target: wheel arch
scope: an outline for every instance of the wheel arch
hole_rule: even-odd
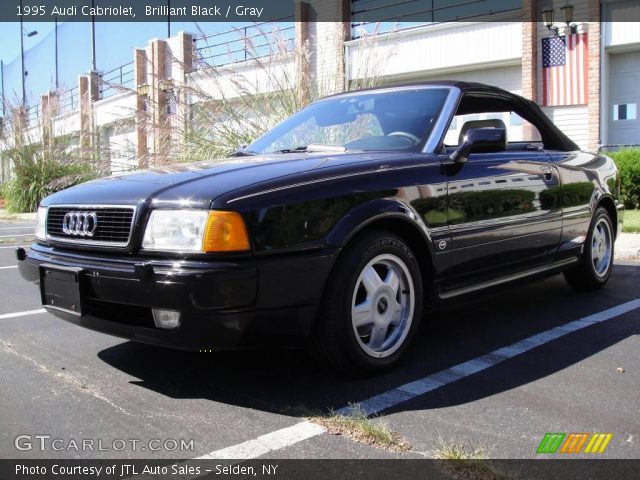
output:
[[[385,230],[397,235],[407,242],[419,264],[425,295],[429,293],[435,275],[434,268],[434,251],[430,233],[428,228],[413,209],[396,200],[387,199],[358,207],[343,218],[336,226],[328,237],[329,243],[339,246],[341,250],[334,262],[334,267],[346,249],[358,238],[372,231],[379,230]]]
[[[594,215],[596,210],[600,207],[605,208],[609,214],[612,222],[613,232],[614,237],[617,237],[618,211],[614,201],[612,197],[605,195],[599,199],[594,209]]]

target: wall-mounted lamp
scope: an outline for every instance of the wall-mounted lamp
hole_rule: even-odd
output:
[[[158,89],[165,93],[166,105],[166,113],[170,115],[177,113],[177,102],[179,91],[172,79],[161,80],[158,84]]]
[[[574,7],[571,5],[566,5],[560,8],[564,15],[564,19],[565,23],[572,33],[576,33],[578,27],[573,22],[573,17]]]
[[[137,94],[141,96],[147,96],[149,95],[150,85],[148,84],[141,84],[137,86]]]
[[[544,26],[552,33],[557,36],[559,32],[559,27],[555,23],[555,14],[554,9],[548,8],[540,12]],[[571,5],[566,5],[560,8],[564,18],[564,22],[572,33],[577,33],[577,25],[573,21],[573,17],[574,7]]]
[[[556,36],[558,33],[558,28],[555,24],[554,17],[554,13],[555,13],[553,9],[546,9],[541,11],[542,18],[544,26],[552,33]]]
[[[542,18],[544,26],[548,28],[549,29],[553,26],[554,22],[554,10],[552,9],[546,9],[541,11]]]
[[[175,87],[174,84],[173,80],[169,79],[165,80],[162,80],[158,82],[158,88],[160,91],[167,92],[173,91]]]

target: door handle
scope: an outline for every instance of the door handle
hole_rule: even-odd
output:
[[[547,167],[542,167],[541,170],[543,174],[544,178],[545,181],[549,182],[553,180],[553,173],[551,168]]]

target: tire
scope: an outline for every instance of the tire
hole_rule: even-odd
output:
[[[381,372],[396,364],[408,347],[419,325],[423,312],[423,288],[420,268],[414,255],[404,240],[388,231],[372,231],[357,238],[343,251],[328,281],[315,330],[311,339],[310,352],[320,363],[352,376],[369,375]]]
[[[611,219],[606,209],[599,207],[595,213],[584,246],[584,250],[580,264],[576,267],[564,272],[565,279],[571,287],[578,291],[592,291],[602,288],[607,282],[610,276],[613,264],[614,254],[614,231]]]

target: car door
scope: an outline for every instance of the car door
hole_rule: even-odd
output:
[[[560,241],[562,226],[561,212],[558,199],[560,184],[558,172],[548,154],[532,145],[518,144],[505,151],[492,153],[472,153],[465,164],[454,164],[447,156],[444,160],[447,182],[448,225],[451,238],[451,264],[449,282],[451,286],[461,286],[533,268],[551,261]]]

